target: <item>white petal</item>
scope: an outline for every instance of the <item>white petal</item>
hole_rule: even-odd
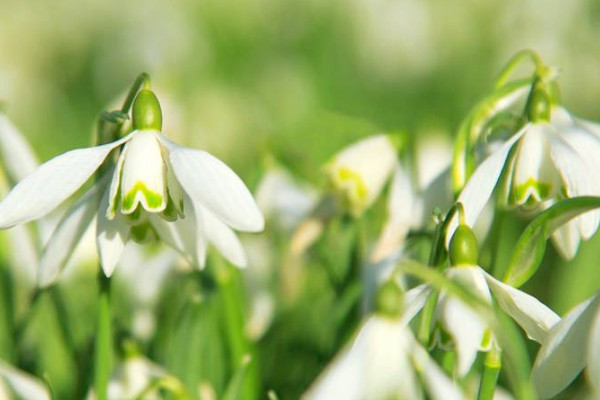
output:
[[[29,144],[18,130],[5,115],[0,113],[0,160],[5,169],[10,180],[15,183],[22,180],[36,169],[39,163]]]
[[[110,220],[114,219],[119,207],[119,203],[120,195],[119,191],[121,184],[122,170],[127,150],[127,146],[123,146],[125,147],[122,149],[115,167],[113,173],[112,178],[110,182],[109,197],[109,205],[107,209],[106,217]]]
[[[589,334],[588,343],[587,368],[586,370],[588,381],[597,395],[600,394],[600,312],[597,312],[591,327]]]
[[[45,247],[43,254],[40,261],[38,283],[40,287],[46,287],[53,283],[70,258],[79,241],[91,223],[98,211],[101,195],[101,190],[105,185],[101,183],[93,186],[87,192],[80,200],[69,209],[57,226]]]
[[[43,164],[31,174],[17,185],[0,204],[0,229],[31,221],[41,217],[51,211],[70,196],[86,182],[105,159],[112,149],[129,139],[129,135],[117,141],[104,145],[95,147],[73,150],[56,157]]]
[[[104,272],[107,277],[111,276],[121,256],[130,233],[130,227],[119,213],[113,220],[109,220],[106,216],[109,203],[108,199],[110,191],[108,188],[105,192],[101,201],[100,208],[97,219],[97,234],[96,241],[100,258],[101,265]]]
[[[140,203],[144,209],[150,212],[162,212],[166,207],[167,201],[165,176],[166,170],[159,141],[153,131],[139,131],[134,133],[132,138],[126,145],[126,151],[121,180],[121,211],[125,214],[132,213]]]
[[[532,201],[536,204],[553,196],[559,192],[561,184],[556,168],[551,159],[551,144],[550,140],[555,134],[554,128],[548,124],[529,124],[527,131],[517,145],[512,183],[512,200],[518,205],[524,205]]]
[[[46,387],[39,381],[33,377],[19,370],[0,360],[0,377],[6,380],[6,382],[19,398],[30,400],[51,400],[51,397]]]
[[[200,203],[212,212],[221,220],[236,230],[252,232],[262,231],[264,227],[264,219],[262,214],[244,183],[228,166],[215,157],[204,151],[190,149],[178,146],[170,142],[165,142],[169,150],[169,158],[175,174],[184,191],[196,202]]]
[[[464,400],[465,396],[461,392],[457,385],[448,377],[423,348],[415,340],[413,343],[414,348],[413,353],[413,361],[417,370],[419,371],[431,400]]]
[[[242,268],[247,265],[246,255],[242,245],[235,233],[225,224],[218,219],[209,211],[200,204],[195,204],[195,211],[202,213],[202,221],[204,225],[204,233],[206,238],[233,264]]]
[[[398,163],[395,169],[388,200],[388,218],[381,234],[371,256],[371,261],[376,262],[380,261],[396,251],[400,249],[411,227],[412,222],[414,219],[415,205],[416,201],[408,172],[403,170]]]
[[[594,175],[591,174],[590,167],[584,163],[580,155],[568,144],[557,136],[551,136],[551,155],[557,169],[561,176],[566,187],[568,197],[574,197],[588,195],[599,195],[598,191],[594,189]],[[583,239],[588,239],[594,234],[598,227],[599,221],[599,216],[597,212],[593,212],[584,214],[576,219]]]
[[[36,238],[38,235],[31,231],[27,225],[18,225],[9,229],[7,233],[10,241],[10,251],[8,255],[11,264],[27,277],[29,283],[35,282],[37,278],[39,263],[39,250]]]
[[[577,375],[585,367],[588,346],[587,342],[593,320],[599,314],[600,298],[600,293],[581,304],[567,314],[550,332],[542,346],[536,358],[532,372],[532,377],[540,398],[545,399],[552,397],[568,386]]]
[[[364,400],[366,395],[366,387],[363,374],[364,369],[363,351],[355,346],[346,349],[338,356],[334,360],[317,380],[301,398],[303,400],[330,400],[334,399],[355,400]]]
[[[197,216],[195,209],[188,196],[184,196],[184,203],[185,217],[179,218],[173,222],[167,221],[158,216],[150,215],[149,219],[152,225],[162,240],[179,252],[191,263],[201,268],[205,266],[206,248],[206,239],[204,236],[204,229],[201,215]]]
[[[458,358],[457,374],[463,377],[470,369],[477,356],[478,351],[482,348],[483,341],[488,327],[478,314],[467,305],[458,299],[442,292],[437,307],[438,318],[445,329],[455,341]],[[491,297],[484,277],[479,267],[451,267],[446,272],[448,278],[464,286],[489,302]]]
[[[491,196],[501,174],[510,151],[512,147],[523,135],[526,132],[527,126],[513,136],[497,150],[485,159],[477,168],[461,192],[457,201],[463,204],[465,212],[466,223],[472,227]],[[458,224],[458,218],[454,217],[446,234],[446,245],[447,247]]]
[[[534,297],[499,281],[492,276],[484,272],[488,285],[501,308],[523,328],[529,338],[541,343],[546,337],[549,330],[560,321],[560,317],[550,309]]]
[[[430,286],[426,284],[422,284],[405,292],[404,297],[404,311],[402,317],[402,321],[407,324],[411,321],[414,317],[423,307],[428,298],[431,291]]]
[[[573,259],[577,252],[580,242],[581,236],[578,229],[577,219],[574,219],[569,221],[554,231],[551,236],[555,248],[564,259],[569,260]]]

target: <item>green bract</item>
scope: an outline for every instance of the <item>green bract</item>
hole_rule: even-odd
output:
[[[477,265],[478,257],[478,245],[477,240],[472,230],[468,225],[460,224],[456,230],[451,240],[449,248],[449,255],[450,261],[452,266],[469,265]]]

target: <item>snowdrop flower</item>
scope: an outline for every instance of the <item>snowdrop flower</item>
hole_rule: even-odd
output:
[[[396,148],[388,135],[378,135],[361,140],[344,149],[334,157],[325,168],[326,175],[333,191],[339,196],[344,207],[354,216],[359,216],[373,203],[381,192],[386,182],[391,175],[396,165]]]
[[[527,124],[491,154],[479,165],[462,191],[457,201],[464,205],[467,224],[473,225],[497,186],[501,188],[503,199],[508,205],[531,208],[545,205],[560,198],[590,195],[600,195],[600,180],[594,170],[598,165],[597,153],[600,148],[600,138],[571,119],[563,109],[556,107],[551,109],[547,96],[542,90],[534,89],[530,120]],[[555,242],[559,242],[558,248],[567,257],[572,256],[577,248],[580,235],[584,240],[591,237],[597,229],[600,217],[596,211],[575,219],[570,231],[563,231],[554,236]],[[455,220],[447,237],[449,239],[457,224]],[[499,185],[501,175],[505,175],[505,181]]]
[[[561,319],[555,313],[532,296],[501,282],[483,270],[477,263],[478,256],[477,247],[477,241],[473,232],[467,225],[461,224],[454,234],[450,246],[450,259],[451,267],[445,271],[447,278],[471,291],[472,294],[489,303],[494,299],[501,309],[515,321],[525,332],[530,339],[541,342],[546,338],[549,329]],[[458,353],[457,372],[459,376],[464,376],[470,369],[477,356],[478,351],[488,351],[494,343],[494,339],[486,322],[469,305],[445,291],[441,291],[436,308],[436,317],[443,329],[450,335]]]
[[[5,362],[0,360],[0,398],[4,400],[15,400],[19,399],[36,400],[51,400],[50,394],[44,383],[32,376],[13,367]]]
[[[233,265],[244,266],[246,262],[244,250],[233,230],[256,232],[263,230],[264,220],[249,191],[239,177],[221,161],[204,151],[181,147],[170,140],[161,132],[162,116],[159,101],[147,85],[137,95],[133,104],[132,117],[133,132],[111,143],[70,151],[45,163],[19,183],[0,204],[0,228],[6,228],[38,219],[51,211],[70,197],[98,171],[95,183],[71,208],[59,224],[46,246],[41,262],[39,282],[43,287],[50,284],[68,259],[79,238],[93,219],[97,218],[97,242],[102,269],[107,276],[111,276],[128,239],[142,242],[157,236],[183,254],[192,262],[200,267],[204,265],[207,242],[212,243]],[[120,154],[115,166],[111,164],[109,156],[113,151]]]
[[[565,316],[549,333],[544,341],[536,358],[532,372],[533,381],[540,397],[544,399],[553,397],[563,390],[574,380],[581,370],[586,369],[588,381],[596,399],[600,392],[600,291],[592,297],[578,305]]]
[[[167,388],[172,392],[181,393],[185,393],[182,383],[175,378],[171,376],[162,368],[146,358],[139,355],[129,355],[122,364],[116,367],[110,379],[108,386],[108,400],[132,399],[149,400],[157,400],[163,398],[159,390],[161,388]],[[91,390],[86,400],[95,400],[97,395]],[[188,398],[188,396],[177,398]]]
[[[391,398],[411,400],[423,398],[419,375],[431,399],[447,400],[464,399],[463,394],[442,371],[415,339],[408,325],[416,311],[414,306],[410,309],[402,310],[402,293],[395,282],[389,281],[381,287],[378,300],[378,312],[367,319],[354,340],[333,362],[317,380],[302,398],[304,400],[328,400],[333,399],[356,400],[378,400]],[[410,299],[410,304],[422,304],[425,300],[420,289],[406,294]]]

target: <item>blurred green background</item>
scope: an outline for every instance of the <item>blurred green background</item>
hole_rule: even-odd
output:
[[[467,0],[309,0],[296,2],[271,0],[144,1],[6,0],[0,1],[0,101],[9,116],[32,143],[42,161],[70,149],[91,144],[93,123],[102,109],[114,108],[139,72],[148,72],[164,108],[166,133],[185,145],[206,149],[230,164],[252,188],[257,184],[265,154],[270,154],[300,177],[319,186],[321,166],[335,151],[360,137],[380,132],[401,131],[420,136],[436,134],[452,136],[464,115],[487,92],[500,68],[517,51],[526,47],[538,51],[546,63],[561,67],[560,85],[565,106],[577,116],[600,121],[600,40],[600,2],[592,0],[510,0],[491,2]],[[540,272],[526,287],[561,314],[596,290],[600,279],[597,237],[583,245],[575,261],[563,263],[551,249]],[[507,258],[524,222],[517,220],[505,225]],[[327,358],[322,356],[308,375],[314,376]],[[69,290],[68,297],[76,303],[85,295]],[[82,299],[74,313],[85,313],[86,302]],[[312,313],[310,318],[327,317]]]

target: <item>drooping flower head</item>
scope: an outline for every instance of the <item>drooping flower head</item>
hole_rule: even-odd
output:
[[[6,228],[38,219],[51,211],[70,197],[95,174],[95,182],[65,215],[46,246],[41,262],[40,285],[48,285],[53,281],[61,267],[65,264],[82,234],[93,219],[97,219],[97,242],[102,268],[107,276],[111,275],[128,240],[143,242],[157,237],[181,252],[189,261],[203,267],[208,243],[213,244],[233,265],[244,266],[246,262],[244,251],[233,230],[252,232],[262,231],[264,224],[263,217],[247,188],[238,176],[220,160],[206,152],[182,147],[169,140],[162,131],[162,113],[159,102],[146,79],[143,86],[135,96],[132,108],[132,132],[112,142],[93,147],[70,151],[45,163],[19,183],[0,204],[0,228]],[[110,154],[119,155],[115,164]]]

